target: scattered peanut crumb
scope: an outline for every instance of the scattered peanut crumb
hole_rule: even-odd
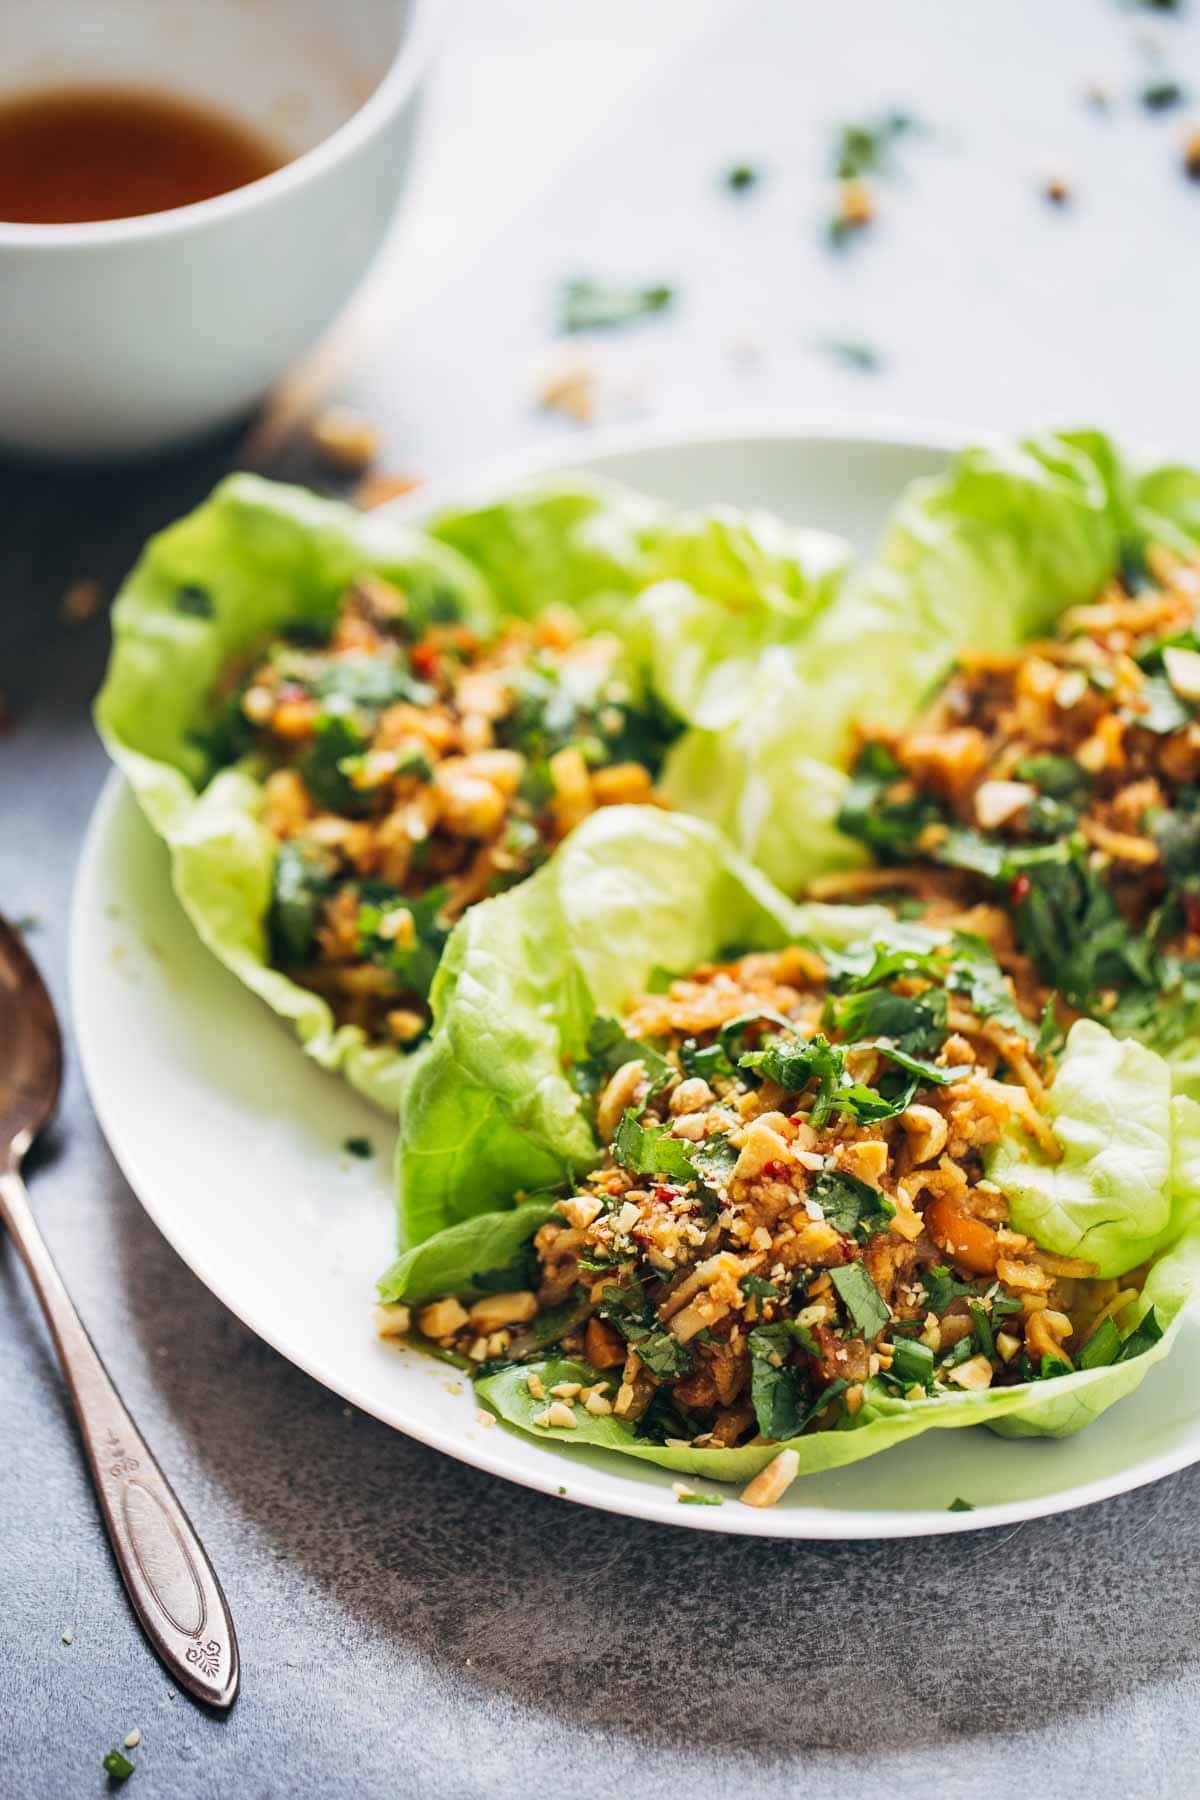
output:
[[[378,454],[379,436],[377,429],[363,416],[345,408],[331,408],[312,422],[309,434],[312,447],[329,465],[345,473],[358,473],[366,469]]]
[[[496,1421],[494,1415],[484,1409],[480,1409],[476,1415],[477,1422],[481,1427],[488,1428],[494,1427]]]
[[[1191,180],[1200,182],[1200,127],[1195,127],[1190,131],[1185,143],[1183,160],[1185,172]]]
[[[353,497],[355,504],[363,510],[369,510],[401,497],[423,486],[423,478],[419,476],[380,472],[367,474],[357,485]]]
[[[540,377],[537,389],[538,404],[545,411],[557,412],[581,424],[591,423],[595,416],[596,400],[596,370],[590,359],[575,356],[557,363]]]
[[[69,1630],[62,1633],[62,1642],[67,1645],[73,1644],[74,1640],[74,1633]]]
[[[1048,202],[1056,206],[1066,206],[1072,198],[1071,188],[1063,175],[1052,175],[1047,180],[1044,187],[1044,195]]]
[[[139,1728],[135,1727],[128,1732],[123,1741],[124,1747],[128,1749],[136,1748],[141,1743],[141,1733]]]
[[[858,230],[870,224],[875,216],[875,207],[871,190],[865,182],[857,178],[842,180],[839,186],[839,197],[836,220],[843,229]]]
[[[92,578],[80,578],[69,583],[62,596],[60,603],[60,616],[64,622],[74,625],[82,624],[94,617],[101,607],[103,595],[100,583]]]

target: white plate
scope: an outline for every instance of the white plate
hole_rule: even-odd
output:
[[[553,1448],[480,1423],[469,1388],[442,1365],[375,1339],[369,1318],[374,1280],[391,1259],[390,1130],[384,1118],[306,1060],[284,1026],[202,948],[171,893],[166,853],[115,776],[100,798],[82,858],[72,917],[72,988],[77,1039],[96,1111],[122,1168],[152,1219],[199,1278],[250,1327],[297,1365],[360,1408],[453,1456],[522,1484],[620,1513],[700,1529],[794,1538],[847,1538],[921,1535],[1011,1523],[1103,1499],[1200,1459],[1200,1328],[1189,1322],[1171,1358],[1151,1372],[1141,1390],[1078,1437],[1060,1443],[1002,1440],[983,1430],[938,1431],[852,1467],[796,1483],[780,1506],[763,1512],[741,1507],[731,1491],[722,1507],[679,1506],[669,1473],[594,1451]],[[942,465],[953,436],[883,426],[857,435],[824,426],[786,425],[602,441],[570,466],[605,473],[673,501],[751,504],[844,533],[861,549],[871,548],[887,508],[908,480]],[[507,468],[482,485],[499,491],[530,470],[552,466],[543,460]],[[371,1137],[377,1152],[369,1162],[354,1161],[340,1146],[357,1133]],[[957,1496],[974,1503],[973,1513],[946,1511]]]

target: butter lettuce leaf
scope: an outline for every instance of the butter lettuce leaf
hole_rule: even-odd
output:
[[[594,1164],[599,1150],[568,1069],[587,1055],[589,1027],[597,1014],[613,1015],[662,968],[688,969],[728,948],[771,948],[805,934],[809,915],[786,900],[709,826],[681,815],[641,807],[613,807],[587,818],[537,873],[519,887],[472,908],[451,934],[431,995],[435,1026],[412,1071],[398,1151],[401,1247],[418,1243],[450,1223],[511,1203],[514,1193],[551,1185]],[[818,915],[828,928],[840,909],[824,909]]]
[[[791,527],[771,514],[719,506],[693,511],[674,511],[609,482],[562,481],[535,486],[479,508],[439,513],[430,529],[483,572],[506,611],[530,617],[551,604],[569,605],[590,627],[615,630],[643,686],[685,724],[716,732],[742,716],[757,697],[751,681],[763,653],[773,646],[801,642],[838,592],[850,558],[845,541],[820,530]]]
[[[1091,598],[1118,568],[1131,505],[1112,445],[1096,434],[1075,432],[971,449],[954,458],[946,474],[914,483],[897,504],[876,557],[849,578],[789,655],[775,650],[755,674],[755,689],[728,747],[713,736],[684,738],[669,756],[662,784],[671,802],[721,825],[782,886],[794,892],[817,875],[861,862],[862,848],[841,837],[835,827],[856,725],[901,722],[915,715],[963,646],[1004,651],[1051,625],[1061,610]]]
[[[1175,1118],[1172,1109],[1170,1068],[1160,1056],[1132,1040],[1118,1038],[1092,1020],[1081,1020],[1073,1025],[1048,1098],[1048,1114],[1062,1152],[1060,1161],[1050,1161],[1018,1130],[1008,1132],[991,1159],[988,1173],[1007,1195],[1013,1224],[1049,1252],[1095,1262],[1102,1277],[1120,1275],[1144,1261],[1178,1233],[1178,1203],[1172,1171]]]
[[[452,550],[382,513],[366,514],[298,489],[242,473],[228,479],[197,509],[152,539],[122,588],[113,608],[114,650],[96,706],[96,723],[112,759],[127,777],[149,821],[169,846],[174,889],[199,934],[216,956],[296,1030],[308,1054],[394,1115],[406,1076],[407,1058],[391,1049],[370,1044],[359,1028],[337,1027],[328,1004],[269,965],[267,924],[277,843],[261,822],[263,788],[250,769],[232,766],[213,776],[214,683],[228,661],[286,625],[328,626],[348,582],[369,571],[403,587],[415,614],[452,612],[485,629],[496,616],[495,603],[483,577]]]

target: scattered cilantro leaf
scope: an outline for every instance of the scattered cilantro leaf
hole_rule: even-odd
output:
[[[950,1504],[947,1510],[953,1513],[973,1512],[975,1509],[974,1504],[962,1498],[955,1498]]]
[[[584,278],[566,281],[562,288],[560,306],[560,329],[567,334],[588,331],[619,329],[647,316],[666,310],[673,303],[674,291],[670,285],[630,286]]]
[[[102,1758],[102,1768],[114,1782],[121,1783],[128,1779],[135,1771],[135,1764],[119,1750],[114,1748]]]
[[[373,1156],[374,1148],[371,1140],[365,1136],[349,1136],[343,1142],[343,1148],[345,1152],[359,1159],[367,1159]]]
[[[878,372],[883,366],[884,359],[881,353],[875,346],[864,340],[834,337],[826,337],[815,340],[816,347],[846,368],[858,373],[867,374]]]

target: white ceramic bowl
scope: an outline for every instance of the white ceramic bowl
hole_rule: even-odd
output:
[[[187,207],[123,220],[66,225],[0,225],[0,446],[69,455],[143,451],[211,428],[248,408],[328,323],[359,281],[382,240],[404,182],[420,84],[428,62],[436,0],[112,0],[4,0],[0,95],[75,84],[138,85],[208,103],[256,127],[293,156],[280,170],[237,190]]]

